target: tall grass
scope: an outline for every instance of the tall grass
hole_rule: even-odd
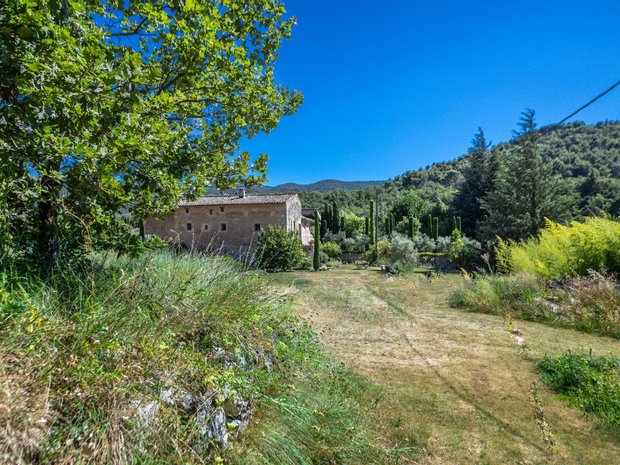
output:
[[[620,338],[620,295],[617,282],[609,276],[594,272],[590,272],[587,276],[570,279],[562,288],[548,287],[544,279],[530,273],[521,272],[508,275],[482,276],[466,282],[450,296],[450,303],[453,307],[485,313],[507,316],[550,324],[613,337]]]
[[[0,273],[0,463],[210,463],[222,451],[196,449],[196,421],[183,410],[159,401],[162,390],[172,387],[195,394],[233,392],[244,398],[255,398],[267,405],[280,398],[301,408],[306,400],[286,396],[295,381],[293,377],[316,364],[314,392],[325,398],[328,406],[341,402],[351,384],[345,378],[329,383],[321,379],[335,380],[333,371],[324,360],[312,335],[302,327],[278,296],[266,288],[259,274],[244,272],[232,259],[160,252],[133,259],[103,253],[63,269],[44,279],[8,271]],[[350,443],[344,421],[333,426],[332,442],[306,443],[308,431],[290,431],[287,438],[296,455],[302,454],[308,464],[318,456],[339,456],[344,449],[363,462],[359,446]],[[140,406],[155,402],[159,409],[154,421],[140,421]],[[295,410],[275,408],[273,424],[290,422]],[[343,417],[357,418],[359,405],[352,401]],[[256,456],[264,446],[260,441],[245,444]],[[363,443],[363,427],[355,435]],[[290,463],[304,463],[290,456]]]
[[[620,273],[620,222],[612,219],[594,217],[586,218],[584,222],[573,222],[567,227],[548,220],[545,228],[541,232],[539,238],[533,238],[517,243],[500,241],[497,250],[497,259],[500,270],[506,272],[528,272],[549,279],[559,279],[586,275],[589,270],[606,270],[612,273]]]

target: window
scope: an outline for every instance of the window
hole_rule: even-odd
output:
[[[185,209],[186,213],[189,213],[189,209],[185,208],[187,209]]]
[[[226,231],[227,227],[226,223],[221,223],[220,226],[220,231]]]
[[[224,207],[220,207],[220,212],[224,212]]]
[[[254,224],[254,231],[256,232],[260,232],[261,230],[261,225],[259,224]]]
[[[187,223],[186,225],[186,229],[189,231],[193,230],[192,229],[192,223]]]
[[[213,215],[213,211],[211,208],[209,211],[210,216],[211,215]]]
[[[204,228],[205,231],[208,230],[208,224],[206,224],[205,223]]]

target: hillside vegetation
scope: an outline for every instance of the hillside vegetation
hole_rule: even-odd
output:
[[[551,165],[552,174],[558,176],[566,182],[567,188],[577,191],[579,197],[575,199],[576,214],[588,215],[602,211],[615,215],[620,214],[620,122],[613,121],[587,125],[581,122],[543,127],[535,133],[542,135],[536,141],[543,162]],[[381,201],[387,208],[403,194],[412,190],[425,200],[434,203],[439,202],[443,204],[446,211],[453,209],[453,198],[464,182],[464,174],[470,162],[471,154],[465,154],[451,161],[438,162],[420,169],[406,172],[389,181],[381,188],[375,187],[356,192],[305,193],[301,195],[304,206],[321,208],[325,202],[337,201],[343,209],[347,209],[359,215],[366,211],[367,202],[378,193]],[[507,156],[519,146],[520,141],[516,138],[510,141],[496,145],[492,151],[502,156]]]

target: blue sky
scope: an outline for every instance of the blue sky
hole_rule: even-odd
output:
[[[531,1],[447,2],[391,1],[285,0],[288,12],[299,19],[291,40],[283,45],[275,71],[279,83],[302,90],[306,101],[295,116],[285,118],[270,135],[260,135],[242,145],[252,153],[270,154],[269,177],[271,185],[287,182],[310,183],[321,179],[362,180],[386,179],[434,162],[452,159],[465,152],[478,125],[482,127],[490,140],[497,142],[509,139],[522,109],[535,108],[539,125],[553,124],[620,79],[620,1]],[[620,87],[573,119],[589,122],[620,119]]]

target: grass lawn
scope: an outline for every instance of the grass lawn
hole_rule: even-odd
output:
[[[616,340],[529,322],[516,321],[527,347],[526,351],[518,349],[502,317],[454,310],[448,306],[448,296],[462,281],[459,275],[446,275],[429,281],[421,272],[393,279],[373,269],[363,270],[344,267],[335,270],[316,273],[302,272],[268,275],[272,286],[288,289],[296,309],[313,327],[328,351],[353,371],[371,380],[375,388],[368,392],[367,415],[373,418],[379,435],[378,442],[410,452],[399,461],[403,463],[461,464],[512,463],[611,464],[620,456],[620,429],[603,426],[595,419],[587,417],[542,385],[533,362],[546,354],[557,355],[568,349],[591,351],[596,355],[620,355],[620,343]],[[552,453],[537,422],[531,392],[534,381],[540,386],[539,396],[546,421],[557,445]]]

